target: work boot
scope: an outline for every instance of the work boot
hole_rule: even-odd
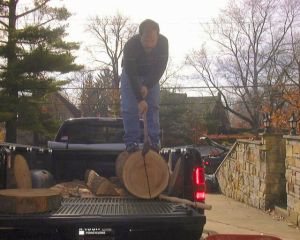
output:
[[[138,151],[139,149],[139,147],[137,143],[131,143],[126,146],[126,150],[128,153],[132,153]]]

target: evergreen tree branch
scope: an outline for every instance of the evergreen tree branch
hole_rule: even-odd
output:
[[[47,4],[50,0],[45,0],[43,3],[30,10],[20,14],[15,17],[18,18],[23,17],[29,14],[38,10]]]
[[[40,23],[37,25],[36,26],[36,27],[40,27],[43,26],[52,21],[56,18],[53,17],[52,18],[42,23]]]

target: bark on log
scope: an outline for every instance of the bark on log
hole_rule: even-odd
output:
[[[6,189],[4,190],[0,190],[0,207],[1,205],[0,211],[4,213],[11,214],[20,214],[39,213],[50,212],[59,208],[61,204],[61,197],[59,191],[48,189]]]
[[[87,170],[85,173],[85,182],[88,187],[92,192],[94,194],[97,196],[119,196],[120,194],[115,190],[116,186],[113,185],[109,180],[104,177],[98,175],[95,171],[91,170]]]
[[[121,153],[118,157],[116,164],[116,173],[121,179],[124,185],[129,192],[135,196],[141,198],[148,199],[157,197],[161,193],[165,190],[168,184],[169,178],[169,173],[168,166],[165,160],[157,153],[151,150],[145,155],[145,160],[142,154],[141,150],[131,154]]]

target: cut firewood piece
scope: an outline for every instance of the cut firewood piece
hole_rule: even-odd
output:
[[[92,192],[89,190],[84,181],[74,180],[75,181],[68,182],[64,182],[57,184],[49,189],[54,189],[60,192],[63,197],[68,197],[72,196],[81,197],[87,198],[85,197],[92,197],[94,196]]]
[[[184,186],[184,174],[182,160],[183,159],[179,158],[176,163],[174,170],[171,174],[170,177],[170,179],[168,187],[168,194],[173,195],[177,195],[177,196],[181,194]]]
[[[141,198],[148,199],[157,197],[161,193],[165,190],[168,184],[169,178],[169,173],[168,166],[166,162],[159,154],[154,151],[150,150],[143,158],[142,151],[138,151],[130,154],[121,153],[118,158],[123,158],[115,163],[122,165],[115,168],[120,170],[121,174],[121,179],[124,185],[129,192],[135,196]]]
[[[20,214],[39,213],[50,212],[55,210],[59,208],[61,204],[61,199],[60,192],[50,189],[46,189],[10,189],[0,190],[0,207],[1,205],[0,211],[4,213],[11,214]]]
[[[17,184],[17,188],[24,189],[31,189],[32,187],[31,173],[26,160],[22,155],[18,154],[17,154],[14,159],[14,176]]]
[[[104,177],[98,175],[95,171],[91,170],[87,170],[85,173],[85,182],[88,187],[92,192],[94,194],[97,196],[119,196],[119,193],[115,190],[116,186],[112,184],[109,180]]]

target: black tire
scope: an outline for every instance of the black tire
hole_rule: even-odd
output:
[[[201,238],[203,230],[203,226],[198,226],[197,228],[185,229],[179,231],[174,230],[173,234],[172,234],[171,238],[167,238],[167,239],[178,240],[199,240]]]

